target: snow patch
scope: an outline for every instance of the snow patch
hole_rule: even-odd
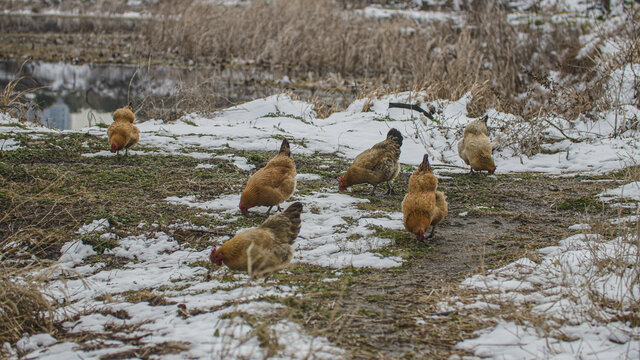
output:
[[[13,139],[9,138],[10,139],[0,139],[0,150],[3,151],[12,151],[20,148],[21,146],[19,142]]]
[[[97,220],[93,220],[90,224],[86,224],[84,225],[79,229],[78,229],[76,233],[82,235],[95,232],[102,232],[109,228],[110,224],[108,220],[106,219],[95,219]]]

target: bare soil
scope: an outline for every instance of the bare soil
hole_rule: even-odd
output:
[[[427,252],[414,252],[406,269],[402,272],[395,269],[370,271],[358,276],[358,280],[341,289],[342,297],[336,298],[314,297],[312,301],[319,302],[322,310],[332,314],[329,319],[309,314],[306,320],[311,327],[319,329],[336,344],[350,350],[355,359],[445,358],[458,351],[453,348],[454,343],[473,336],[472,332],[484,326],[478,320],[460,317],[457,313],[439,313],[438,304],[445,296],[459,295],[458,283],[461,279],[471,274],[485,271],[524,256],[536,258],[535,249],[557,243],[571,232],[566,228],[579,221],[585,210],[581,205],[562,211],[556,209],[558,205],[578,194],[593,194],[603,190],[604,184],[577,181],[573,178],[554,178],[524,174],[525,179],[518,180],[516,175],[498,175],[494,181],[484,175],[448,174],[453,178],[440,181],[449,198],[450,213],[442,225],[437,228],[435,238],[422,244],[408,236],[396,241],[399,247],[424,247]],[[472,210],[462,217],[457,214],[475,204],[495,204],[493,208]]]

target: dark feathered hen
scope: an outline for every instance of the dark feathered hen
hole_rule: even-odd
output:
[[[388,190],[387,194],[391,194],[392,190],[390,182],[398,175],[400,168],[398,161],[399,159],[403,138],[402,134],[393,127],[387,134],[386,139],[358,155],[346,172],[344,176],[338,178],[340,190],[345,191],[349,186],[366,183],[373,185],[372,193],[373,195],[378,184],[386,181],[388,185]]]
[[[283,212],[269,217],[258,227],[242,231],[222,245],[217,249],[213,249],[210,256],[210,260],[220,267],[223,263],[233,270],[248,271],[251,276],[261,276],[287,267],[294,255],[293,243],[299,233],[301,225],[300,218],[303,206],[300,202],[294,202]]]

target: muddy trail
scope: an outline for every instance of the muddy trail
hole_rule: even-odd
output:
[[[448,174],[440,182],[440,186],[448,196],[449,214],[443,224],[437,228],[435,238],[421,243],[408,236],[396,240],[396,245],[411,252],[409,264],[406,269],[372,270],[360,275],[357,281],[340,289],[341,297],[335,298],[313,297],[312,301],[320,303],[321,311],[331,314],[330,320],[310,314],[305,321],[314,329],[323,329],[322,333],[338,345],[349,350],[355,359],[388,358],[445,358],[455,353],[465,354],[453,348],[456,343],[473,336],[472,332],[483,327],[477,320],[462,317],[453,312],[439,310],[438,303],[447,297],[460,295],[459,281],[469,275],[502,265],[524,256],[536,257],[535,249],[555,244],[571,232],[566,228],[588,213],[601,213],[597,207],[585,201],[585,194],[596,194],[604,189],[603,183],[586,182],[570,178],[552,178],[528,174],[516,175],[499,175],[495,178],[484,175]]]

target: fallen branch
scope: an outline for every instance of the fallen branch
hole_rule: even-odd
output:
[[[439,123],[432,115],[431,113],[425,110],[419,106],[414,104],[396,103],[390,102],[389,104],[389,108],[399,108],[408,109],[421,112],[422,113],[428,118],[432,121]]]
[[[468,167],[464,167],[455,165],[443,164],[432,164],[429,166],[437,168],[457,168],[466,170],[470,169]]]

